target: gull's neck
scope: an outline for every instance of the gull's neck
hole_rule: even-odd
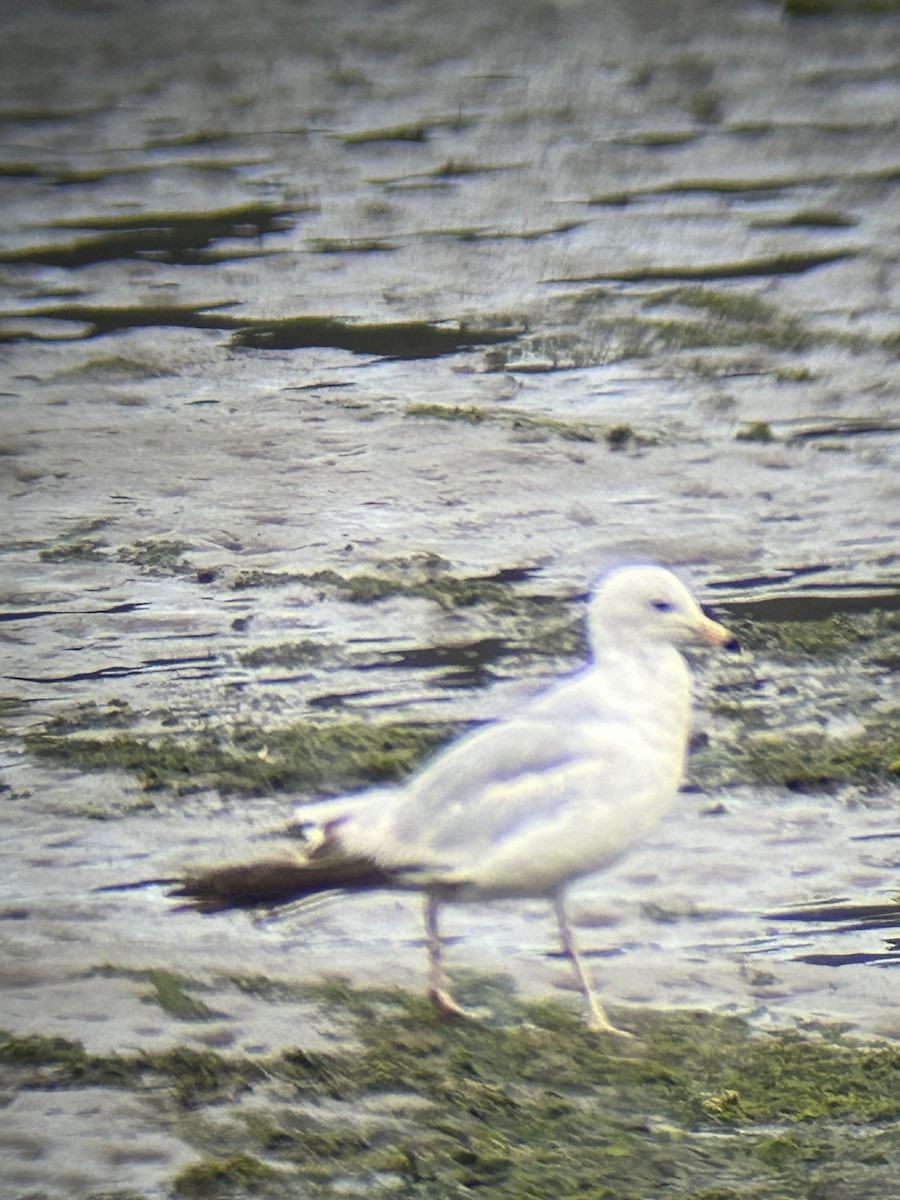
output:
[[[593,647],[593,661],[589,669],[592,682],[591,688],[598,710],[611,713],[622,712],[638,723],[647,723],[650,728],[656,725],[680,738],[687,726],[692,686],[691,675],[686,662],[679,650],[669,642],[651,641],[627,637],[616,640],[605,638]]]

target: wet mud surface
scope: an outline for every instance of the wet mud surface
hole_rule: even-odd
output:
[[[897,539],[897,208],[900,26],[890,13],[787,19],[776,4],[293,4],[197,3],[176,6],[33,4],[5,12],[0,101],[0,359],[3,365],[0,464],[9,514],[2,541],[2,1017],[4,1198],[73,1197],[444,1195],[867,1199],[889,1195],[896,1124],[897,949],[900,603]],[[587,1045],[542,904],[462,908],[446,914],[452,980],[488,1016],[471,1030],[441,1027],[418,1004],[424,957],[417,905],[409,899],[356,897],[266,925],[172,913],[161,892],[94,893],[96,886],[284,849],[295,804],[401,777],[457,732],[496,715],[581,660],[584,591],[606,562],[645,555],[675,565],[741,638],[740,655],[698,658],[697,726],[687,785],[672,819],[615,869],[572,894],[581,941],[617,1021],[640,1035],[635,1046]]]

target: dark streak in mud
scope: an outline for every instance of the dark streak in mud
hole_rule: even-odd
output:
[[[81,334],[22,331],[8,331],[3,335],[6,341],[37,340],[72,340],[94,338],[126,330],[159,327],[231,331],[233,346],[257,350],[275,350],[329,347],[348,350],[356,354],[401,359],[432,358],[475,346],[498,344],[515,339],[522,330],[468,327],[464,323],[419,321],[369,322],[314,316],[289,317],[271,320],[229,316],[220,310],[235,306],[233,301],[225,301],[200,305],[153,305],[112,307],[81,304],[51,305],[24,311],[17,315],[23,319],[69,322],[88,327]]]
[[[811,589],[790,594],[770,595],[757,598],[721,599],[716,604],[724,611],[737,616],[744,616],[773,621],[819,621],[836,613],[867,613],[878,610],[891,612],[900,610],[900,590],[887,588],[873,591],[866,585],[860,585],[858,590],[838,590],[822,584],[821,591]]]
[[[637,283],[670,280],[689,280],[702,281],[799,274],[857,256],[862,252],[856,246],[830,251],[815,251],[779,254],[771,257],[720,263],[675,266],[663,264],[599,272],[590,275],[555,278],[545,281],[551,284],[583,284],[608,282]]]
[[[233,343],[238,346],[260,350],[277,350],[327,346],[348,350],[354,353],[405,359],[430,358],[452,353],[462,348],[510,341],[520,331],[468,328],[464,325],[440,324],[425,322],[358,323],[323,317],[297,317],[271,321],[260,320],[244,323],[233,335]]]
[[[53,222],[49,228],[58,229],[100,230],[98,234],[55,245],[28,246],[0,252],[0,262],[72,268],[124,259],[149,259],[169,263],[226,262],[237,256],[232,252],[211,252],[210,247],[225,239],[261,239],[270,234],[292,228],[298,215],[309,208],[287,208],[254,204],[244,204],[216,211],[127,214]]]
[[[70,615],[92,615],[130,613],[147,607],[147,602],[127,602],[113,606],[96,609],[48,609],[20,610],[0,612],[0,622],[38,619],[51,616]]]
[[[219,661],[217,655],[200,655],[194,656],[148,659],[136,667],[114,666],[56,676],[25,676],[11,675],[7,677],[19,682],[40,683],[67,683],[97,679],[123,678],[200,664],[207,664],[208,670],[205,674],[210,673]]]

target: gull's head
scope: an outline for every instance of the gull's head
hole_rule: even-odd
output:
[[[630,565],[615,569],[601,578],[592,595],[589,606],[589,621],[592,643],[597,644],[630,643],[634,644],[665,643],[676,645],[691,641],[700,641],[723,646],[733,638],[726,628],[706,615],[688,589],[670,571],[655,565]]]

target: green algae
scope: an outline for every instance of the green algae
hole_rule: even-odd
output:
[[[710,332],[713,344],[737,344],[746,343],[763,345],[776,350],[801,351],[830,340],[856,345],[858,339],[848,337],[844,331],[813,331],[804,326],[797,318],[778,306],[746,292],[703,286],[687,286],[675,290],[671,298],[678,306],[705,311],[711,319]]]
[[[239,589],[267,586],[303,585],[329,592],[352,603],[373,603],[396,596],[418,597],[432,601],[447,610],[483,605],[489,606],[498,612],[512,612],[527,609],[544,609],[552,602],[545,597],[529,597],[518,595],[515,584],[519,581],[502,572],[484,576],[455,576],[445,571],[441,560],[435,562],[414,560],[379,564],[376,570],[345,574],[330,568],[309,572],[284,573],[259,571],[243,572],[232,581],[232,588]]]
[[[610,305],[607,289],[591,287],[567,297],[571,303],[585,311],[572,317],[579,325],[579,332],[554,335],[537,334],[526,338],[515,350],[519,356],[523,351],[546,357],[555,369],[579,368],[632,358],[644,358],[662,353],[753,345],[796,354],[820,345],[834,344],[856,353],[869,344],[864,336],[837,329],[809,329],[790,315],[751,296],[708,287],[680,287],[644,303],[641,311],[591,314],[586,311],[597,304]],[[502,349],[490,352],[490,370],[516,370],[512,352]],[[674,305],[674,314],[665,316],[653,312],[663,304]],[[700,309],[702,316],[692,315]],[[682,315],[677,309],[689,310]]]
[[[874,609],[868,612],[832,612],[817,619],[749,620],[739,617],[729,618],[728,623],[744,648],[764,654],[779,661],[797,662],[806,659],[831,659],[851,653],[862,660],[876,665],[890,664],[900,649],[900,612]]]
[[[766,326],[789,320],[778,306],[747,293],[702,287],[685,287],[677,290],[672,297],[677,303],[687,307],[703,309],[725,319],[747,324]]]
[[[775,440],[771,427],[767,422],[761,421],[755,421],[742,426],[735,435],[737,440],[744,441],[767,443]]]
[[[176,539],[145,539],[113,548],[103,539],[69,534],[51,546],[40,549],[39,556],[42,561],[55,562],[82,561],[107,561],[114,560],[135,565],[149,572],[159,574],[184,574],[192,569],[191,565],[183,556],[188,544]]]
[[[104,1189],[83,1194],[78,1200],[151,1200],[146,1194],[129,1188],[116,1188],[108,1189]],[[30,1195],[21,1197],[21,1200],[45,1200],[43,1195]]]
[[[150,572],[164,574],[182,574],[191,570],[191,565],[183,556],[188,544],[176,539],[143,539],[117,549],[116,556],[120,561],[136,565]]]
[[[216,1016],[216,1012],[204,1003],[191,995],[188,989],[191,985],[191,981],[174,972],[160,968],[149,970],[146,974],[147,981],[150,985],[152,990],[149,998],[167,1013],[177,1019],[191,1021],[208,1020]]]
[[[223,1159],[207,1159],[187,1167],[173,1181],[174,1192],[187,1200],[212,1200],[236,1189],[251,1195],[258,1194],[258,1189],[278,1178],[278,1172],[257,1158],[239,1151]]]
[[[840,784],[851,783],[874,786],[883,781],[900,778],[900,726],[895,712],[894,718],[867,728],[857,735],[839,738],[830,738],[819,732],[787,734],[776,732],[759,732],[743,740],[737,753],[738,769],[755,782],[783,786],[795,791],[831,790]]]
[[[557,436],[566,441],[591,443],[603,438],[612,448],[618,448],[636,437],[630,426],[624,423],[598,428],[587,423],[566,421],[558,418],[528,413],[521,410],[505,408],[500,412],[475,406],[460,406],[422,402],[407,405],[404,411],[407,416],[477,424],[488,422],[503,425],[517,432]],[[492,369],[515,370],[503,357],[502,366],[499,359],[493,363]]]
[[[78,365],[58,372],[56,379],[76,380],[83,379],[111,384],[116,383],[127,383],[176,375],[176,371],[159,361],[134,358],[124,355],[111,354],[95,356]]]
[[[806,367],[779,367],[772,372],[772,376],[777,382],[785,384],[794,383],[806,383],[813,382],[816,377],[812,371]]]
[[[216,1018],[222,1015],[190,993],[205,986],[183,975],[163,968],[131,969],[108,965],[93,969],[89,974],[94,976],[126,978],[149,985],[142,998],[147,1002],[155,1004],[174,1019],[186,1021],[204,1021]]]
[[[327,644],[308,640],[288,641],[276,644],[260,646],[241,653],[239,657],[242,664],[249,667],[268,666],[291,667],[319,665],[328,657],[331,649]]]
[[[92,701],[81,702],[71,708],[48,719],[41,726],[41,730],[49,736],[63,737],[73,733],[88,730],[109,730],[130,728],[138,719],[138,715],[127,702],[119,698],[112,698],[103,705]]]
[[[742,730],[739,737],[732,736],[726,744],[716,740],[695,750],[689,758],[688,778],[706,792],[737,784],[761,784],[797,792],[835,792],[848,784],[873,791],[900,778],[900,713],[896,710],[878,716],[864,725],[860,732],[840,737],[830,736],[822,729],[776,729],[766,728],[766,716],[752,709],[748,716],[735,702],[727,700],[709,705],[712,711],[735,720]]]
[[[302,721],[266,730],[246,724],[228,730],[204,728],[192,733],[155,735],[117,729],[83,732],[77,725],[79,710],[73,714],[56,717],[25,732],[25,750],[37,758],[65,764],[81,771],[119,769],[138,775],[145,790],[171,789],[181,793],[212,786],[224,793],[259,794],[294,788],[317,792],[340,791],[405,777],[424,757],[460,730],[454,723],[385,722],[373,725],[359,720],[330,725]]]
[[[276,587],[289,585],[304,581],[303,577],[295,573],[285,572],[276,572],[258,568],[253,568],[240,571],[231,579],[231,587],[235,590],[241,590],[259,587]]]
[[[467,406],[446,404],[431,402],[414,402],[406,405],[404,411],[407,416],[438,418],[442,420],[478,424],[489,418],[491,414],[486,409],[471,405]]]
[[[80,561],[104,561],[108,556],[106,549],[106,544],[102,539],[92,538],[86,538],[59,543],[40,550],[39,557],[42,561],[55,562]]]
[[[894,610],[834,611],[834,598],[813,595],[784,597],[785,611],[811,613],[808,619],[754,620],[728,615],[727,622],[744,650],[754,654],[753,676],[765,679],[770,672],[779,683],[766,701],[742,684],[714,687],[705,704],[709,711],[733,722],[730,732],[696,749],[689,761],[690,780],[706,790],[738,783],[761,784],[797,791],[835,791],[848,784],[873,791],[900,776],[900,711],[891,701],[891,674],[900,662],[900,613]],[[833,695],[805,682],[822,678],[841,678]],[[834,733],[834,722],[849,722],[852,732]],[[855,594],[844,603],[865,602]]]
[[[354,988],[338,978],[301,988],[326,1019],[350,1027],[354,1041],[320,1052],[295,1047],[261,1056],[179,1047],[156,1053],[88,1055],[78,1043],[38,1035],[0,1038],[0,1057],[16,1087],[77,1087],[90,1075],[95,1084],[152,1093],[160,1122],[173,1126],[206,1156],[180,1172],[172,1184],[176,1195],[203,1198],[249,1193],[270,1200],[299,1195],[326,1198],[376,1187],[428,1200],[474,1191],[488,1200],[597,1198],[639,1200],[651,1195],[674,1200],[753,1200],[840,1195],[849,1200],[888,1194],[900,1111],[900,1052],[895,1045],[854,1042],[834,1026],[756,1033],[741,1018],[704,1012],[633,1009],[616,1016],[639,1035],[630,1043],[589,1032],[570,1004],[552,1000],[519,1002],[505,977],[470,976],[456,989],[467,1004],[486,999],[503,1011],[503,1020],[446,1023],[422,997],[391,988]]]
[[[571,441],[590,442],[597,440],[597,433],[588,424],[571,422],[552,417],[532,414],[519,410],[505,408],[501,412],[475,406],[459,406],[430,402],[418,402],[405,405],[405,416],[475,424],[486,422],[496,423],[520,431],[552,434]]]
[[[275,350],[326,347],[340,348],[357,354],[406,359],[432,358],[483,345],[490,345],[517,338],[522,331],[520,327],[500,329],[492,325],[473,327],[462,321],[423,321],[367,322],[337,317],[304,315],[268,319],[236,316],[222,311],[230,302],[195,305],[158,304],[105,306],[70,302],[39,307],[21,313],[21,317],[69,323],[84,327],[78,336],[89,339],[132,328],[163,327],[230,331],[234,346],[258,350]],[[49,329],[38,334],[29,328],[7,332],[4,339],[13,341],[36,338],[43,340],[72,340],[71,330],[61,334]]]

